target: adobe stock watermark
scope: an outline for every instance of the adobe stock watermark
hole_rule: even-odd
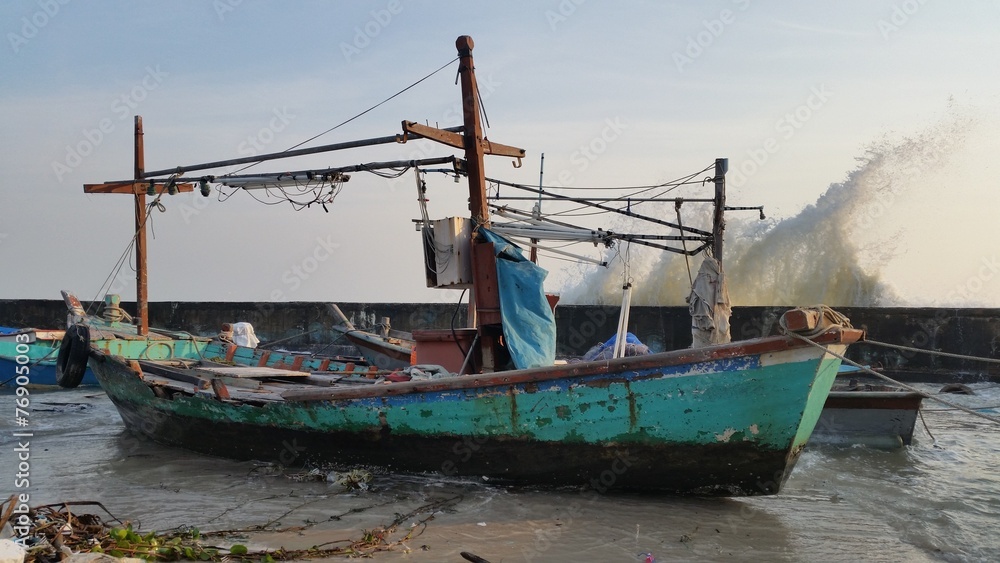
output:
[[[634,462],[625,451],[616,456],[602,472],[592,478],[580,494],[580,498],[560,507],[550,517],[553,526],[549,528],[534,528],[535,542],[521,546],[521,554],[524,560],[529,562],[545,555],[562,535],[572,528],[574,522],[583,515],[584,509],[589,505],[594,505],[606,493],[617,485],[619,480],[630,468]]]
[[[82,139],[71,145],[66,145],[66,154],[62,161],[52,161],[51,168],[57,179],[61,183],[66,175],[75,169],[103,143],[106,138],[116,130],[116,120],[111,117],[104,117],[97,122],[93,128],[86,128],[81,131]],[[147,66],[145,75],[130,90],[115,98],[110,105],[110,111],[117,117],[117,121],[126,120],[143,101],[147,99],[150,93],[160,87],[164,80],[170,74],[163,72],[157,64],[155,67]]]
[[[340,42],[340,48],[346,62],[352,62],[352,58],[361,54],[363,50],[370,46],[375,39],[389,26],[395,17],[402,13],[404,7],[401,0],[390,0],[383,9],[374,10],[369,13],[370,17],[363,25],[354,27],[354,34],[351,42]]]
[[[267,126],[261,128],[253,135],[247,136],[246,140],[240,143],[237,149],[239,155],[244,156],[255,156],[260,153],[264,152],[264,148],[275,140],[276,134],[284,130],[296,116],[288,111],[287,106],[280,109],[275,108],[272,112],[272,116]]]
[[[30,40],[38,36],[61,11],[61,7],[67,5],[71,0],[37,0],[38,10],[30,15],[21,18],[19,32],[8,32],[7,37],[11,47],[15,54],[19,53],[22,47],[28,44]]]
[[[867,228],[880,219],[895,205],[907,185],[906,179],[919,178],[933,165],[938,165],[956,145],[956,140],[952,137],[945,134],[934,139],[934,143],[921,146],[918,154],[908,165],[894,169],[891,179],[886,183],[884,189],[877,190],[873,201],[869,201],[856,214],[859,219],[859,227]]]
[[[213,0],[213,8],[215,11],[220,22],[224,22],[225,17],[230,13],[234,12],[237,8],[243,4],[243,0]]]
[[[689,35],[683,49],[673,52],[672,59],[678,72],[683,72],[686,66],[691,65],[707,51],[737,19],[737,13],[728,8],[720,11],[717,18],[702,20],[702,30],[693,35]],[[745,11],[750,5],[750,0],[732,0],[738,11]]]
[[[755,148],[748,149],[746,158],[730,170],[729,179],[734,187],[739,187],[766,165],[772,155],[780,151],[783,141],[789,141],[827,104],[833,94],[823,83],[812,87],[805,102],[782,116],[775,122],[774,129],[777,134],[766,138]]]
[[[281,108],[274,108],[267,126],[260,128],[256,133],[247,136],[245,140],[240,142],[236,151],[242,156],[255,156],[264,152],[266,147],[275,141],[277,134],[283,131],[297,116],[291,113],[285,105]],[[188,193],[186,201],[182,201],[177,207],[185,224],[190,224],[193,218],[197,216],[210,205],[211,199],[197,190]]]
[[[927,0],[904,0],[903,2],[893,5],[891,12],[888,18],[878,20],[877,25],[878,29],[884,40],[887,42],[906,25],[910,22],[912,17],[927,3]]]
[[[588,141],[579,145],[577,149],[571,153],[569,158],[574,170],[564,169],[555,174],[555,183],[562,186],[571,185],[575,179],[574,169],[576,174],[583,174],[596,161],[608,151],[609,147],[621,138],[623,133],[630,127],[619,117],[605,119],[599,132]]]
[[[557,5],[555,10],[546,10],[545,17],[552,31],[556,31],[557,26],[565,22],[577,12],[578,7],[585,3],[587,0],[560,0]]]
[[[295,292],[314,274],[319,270],[320,266],[332,257],[336,249],[340,248],[342,244],[332,240],[332,235],[327,235],[326,238],[316,237],[316,245],[313,250],[298,262],[292,265],[281,274],[280,278],[285,288],[277,288],[272,291],[269,296],[270,301],[281,301],[290,294]]]
[[[995,278],[1000,269],[1000,262],[994,254],[990,256],[981,258],[981,264],[975,274],[968,277],[964,282],[957,284],[953,290],[946,294],[945,298],[946,302],[957,302],[960,300],[967,303],[977,294],[981,292],[987,284]]]

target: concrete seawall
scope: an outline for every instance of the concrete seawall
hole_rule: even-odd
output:
[[[153,302],[150,306],[150,325],[205,336],[217,334],[222,323],[244,321],[253,323],[257,335],[264,341],[284,340],[288,348],[315,349],[329,344],[339,335],[328,328],[336,322],[326,303],[308,302],[272,303],[230,302]],[[1000,357],[1000,309],[962,308],[843,308],[836,309],[849,317],[855,327],[866,329],[871,340],[932,350],[989,358]],[[910,352],[901,352],[867,344],[852,346],[849,357],[863,363],[882,366],[891,371],[918,374],[929,372],[963,373],[970,379],[1000,379],[1000,365]],[[464,326],[465,308],[447,304],[380,303],[339,303],[340,308],[359,326],[389,316],[393,329],[406,331],[423,328],[448,328],[454,317],[456,326]],[[556,310],[558,333],[557,351],[561,356],[581,355],[593,345],[611,337],[617,328],[618,307],[559,305]],[[685,307],[633,307],[630,316],[631,332],[656,352],[690,346],[690,318]],[[60,300],[0,300],[0,325],[17,327],[64,328],[67,310]],[[778,317],[789,307],[736,307],[731,320],[733,340],[776,334]],[[134,304],[125,303],[124,309],[134,312]]]

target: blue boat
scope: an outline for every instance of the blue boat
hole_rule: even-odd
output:
[[[31,328],[0,327],[0,390],[12,389],[23,382],[33,386],[57,386],[59,381],[57,363],[60,347],[65,334],[63,330],[46,330]],[[86,369],[79,385],[94,386],[99,384],[92,370]],[[27,379],[18,379],[19,375]]]

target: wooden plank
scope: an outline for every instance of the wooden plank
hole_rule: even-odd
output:
[[[296,371],[266,367],[247,366],[245,367],[210,367],[201,366],[198,370],[209,374],[237,378],[259,378],[282,377],[310,377],[310,372]]]
[[[211,387],[210,379],[200,377],[192,370],[172,367],[145,361],[138,361],[144,373],[157,375],[177,381],[194,384],[200,389],[207,389]]]
[[[272,390],[263,389],[259,390],[249,390],[245,389],[229,388],[230,395],[231,397],[228,402],[243,402],[247,403],[258,402],[283,402],[284,400],[279,393],[277,393]]]
[[[336,375],[314,373],[309,374],[303,382],[321,386],[330,386],[335,384],[342,380],[345,376],[341,375]]]

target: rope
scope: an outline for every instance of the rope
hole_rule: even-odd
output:
[[[923,409],[918,409],[918,415],[920,419],[924,429],[928,435],[932,439],[932,443],[936,443],[936,439],[930,431],[928,426],[923,416]]]
[[[929,394],[916,388],[893,379],[855,362],[817,343],[802,335],[786,330],[785,334],[800,340],[810,345],[824,350],[829,354],[840,359],[841,361],[857,368],[866,373],[887,381],[897,386],[912,392],[919,394],[925,398],[944,404],[955,409],[977,417],[982,418],[995,423],[1000,424],[1000,418],[989,416],[966,407],[940,398]]]
[[[945,412],[955,410],[950,408],[942,408],[938,409],[921,409],[929,412]],[[983,406],[975,407],[979,410],[987,410],[1000,408],[1000,405],[989,405],[987,406]]]
[[[1000,359],[987,358],[981,357],[964,355],[942,352],[934,350],[929,350],[886,343],[877,341],[865,340],[863,343],[871,344],[905,351],[909,351],[952,358],[1000,364]]]
[[[828,306],[820,304],[810,308],[819,311],[822,315],[821,321],[827,321],[817,323],[817,327],[809,331],[803,331],[795,332],[791,331],[787,328],[785,316],[780,317],[779,322],[780,328],[787,334],[793,334],[802,335],[806,337],[814,337],[827,331],[832,326],[840,326],[848,328],[852,328],[850,321],[846,316],[834,310]]]

